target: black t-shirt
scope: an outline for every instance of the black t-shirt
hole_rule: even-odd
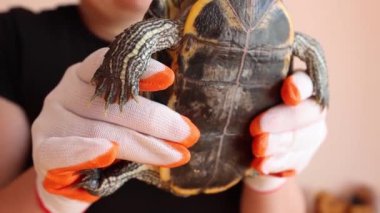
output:
[[[0,13],[0,95],[18,103],[25,111],[30,122],[36,118],[41,110],[44,98],[55,86],[60,80],[68,66],[80,61],[97,49],[109,44],[93,35],[83,24],[77,6],[64,6],[50,11],[46,11],[36,14],[24,9],[13,9],[5,13]],[[206,212],[230,213],[239,212],[240,184],[225,192],[213,195],[202,195],[185,198],[180,198],[141,182],[133,180],[125,184],[122,188],[112,195],[102,199],[89,208],[87,212],[163,212],[167,213]]]

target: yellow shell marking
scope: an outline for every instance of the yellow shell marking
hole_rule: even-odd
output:
[[[184,30],[184,34],[191,34],[196,35],[197,33],[197,32],[194,26],[194,23],[199,14],[206,5],[212,1],[213,0],[198,0],[192,7],[188,16],[186,20]]]
[[[165,182],[170,181],[171,178],[170,173],[170,169],[168,168],[160,167],[159,169],[160,179]]]
[[[289,28],[290,26],[289,34],[290,32],[289,38],[287,44],[293,44],[295,39],[294,34],[294,29],[293,22],[290,15],[289,15],[288,11],[282,2],[278,2],[278,7],[281,8],[287,18],[288,18],[289,22]]]
[[[220,5],[227,18],[229,25],[230,26],[236,29],[241,29],[239,30],[247,31],[247,30],[242,22],[239,17],[234,10],[228,0],[222,0],[218,2]]]
[[[174,193],[182,196],[187,196],[196,195],[200,193],[200,189],[186,189],[182,188],[172,185],[170,188]]]
[[[206,188],[204,191],[205,194],[212,194],[221,192],[226,190],[237,184],[241,179],[242,178],[237,178],[226,185],[218,187],[210,188]]]
[[[202,192],[206,194],[213,194],[221,192],[226,190],[237,184],[241,179],[242,178],[238,178],[234,180],[226,185],[218,187],[204,189],[204,191],[201,191],[201,188],[193,188],[191,189],[187,188],[183,188],[173,185],[170,186],[170,189],[175,193],[179,195],[186,196],[196,195],[201,193]]]

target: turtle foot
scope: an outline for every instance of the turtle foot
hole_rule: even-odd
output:
[[[121,112],[123,107],[129,99],[136,99],[139,93],[138,80],[134,78],[127,82],[125,82],[118,78],[99,76],[95,74],[92,80],[92,84],[96,86],[95,94],[93,95],[92,100],[97,97],[102,97],[105,101],[105,109],[107,110],[110,104],[114,104],[117,103],[120,107]]]
[[[76,186],[84,189],[91,194],[95,195],[99,195],[98,190],[100,185],[101,175],[101,170],[99,169],[91,169],[87,170],[84,170],[80,171],[80,173],[82,177],[80,181]]]

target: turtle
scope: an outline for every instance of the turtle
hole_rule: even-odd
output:
[[[108,196],[130,179],[135,178],[163,189],[179,196],[216,193],[229,189],[245,177],[259,174],[249,166],[254,157],[251,153],[251,137],[249,133],[249,125],[253,118],[267,109],[281,103],[280,88],[283,80],[294,71],[292,64],[295,56],[306,62],[307,70],[314,84],[314,97],[323,110],[329,102],[327,67],[322,47],[313,37],[295,31],[289,14],[282,0],[153,0],[145,19],[126,29],[115,38],[104,58],[103,62],[94,75],[92,81],[96,88],[94,96],[104,98],[106,107],[110,104],[119,104],[121,108],[128,101],[132,101],[140,94],[138,85],[139,79],[144,72],[152,55],[165,56],[170,58],[171,66],[175,72],[175,82],[172,87],[159,95],[151,94],[152,100],[159,100],[181,114],[187,116],[200,130],[201,136],[198,142],[190,148],[191,158],[187,165],[169,169],[127,161],[119,161],[106,168],[83,171],[83,177],[77,185],[97,196]]]

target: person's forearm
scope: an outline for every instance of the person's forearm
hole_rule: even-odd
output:
[[[29,152],[30,152],[30,127],[26,117],[25,113],[21,107],[15,103],[5,98],[0,96],[0,148],[1,146],[0,153],[1,158],[0,167],[0,189],[10,184],[22,171]]]
[[[36,175],[34,169],[30,168],[11,183],[5,187],[0,190],[0,212],[26,212],[30,213],[37,212],[42,212],[38,204],[38,201],[36,195],[36,191],[35,185]]]
[[[276,191],[269,193],[262,193],[252,190],[249,186],[245,185],[242,193],[241,204],[241,213],[280,213],[284,212],[301,213],[306,212],[306,209],[304,197],[300,189],[293,179],[292,179],[285,183],[281,188]]]

